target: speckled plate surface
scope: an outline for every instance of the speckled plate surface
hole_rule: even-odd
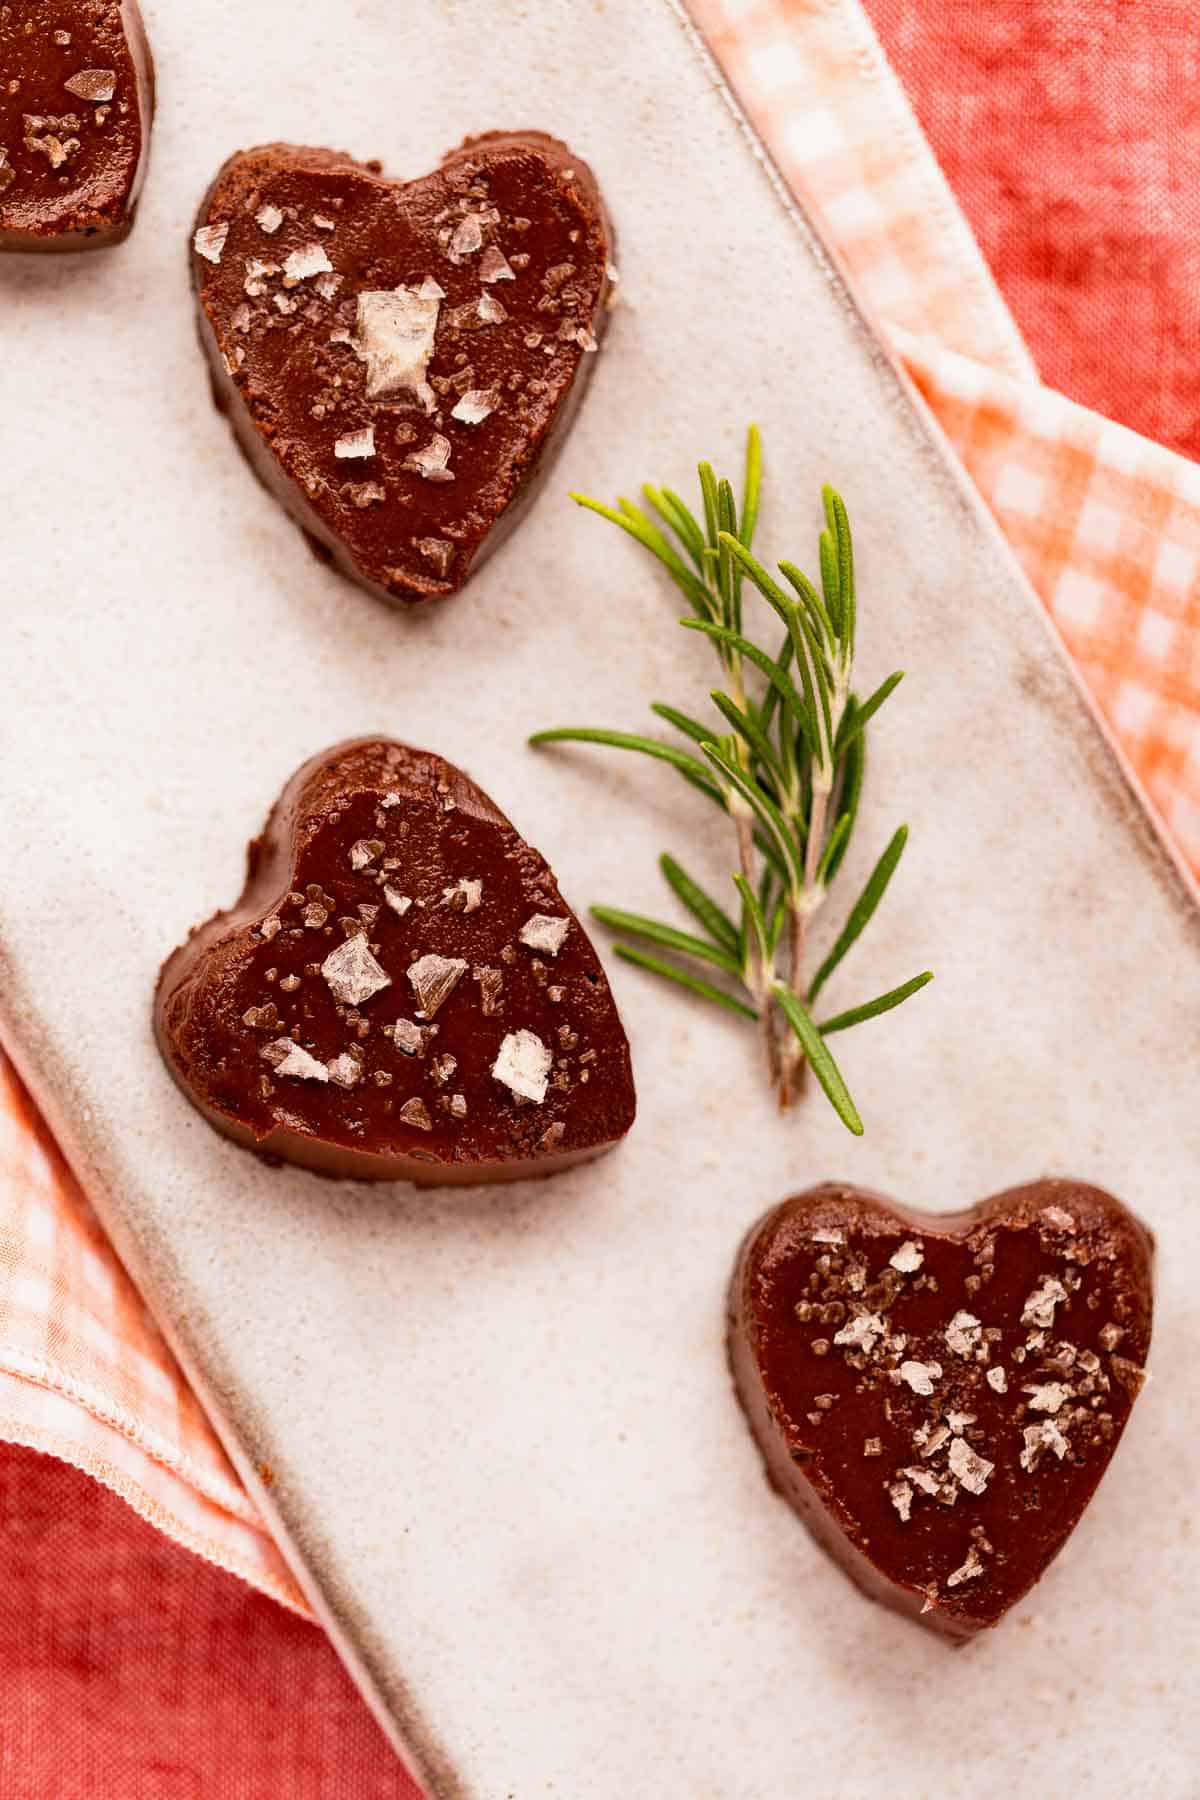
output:
[[[1189,1534],[1199,1471],[1200,914],[1099,734],[1031,593],[800,219],[788,209],[679,17],[664,3],[481,0],[196,4],[148,9],[162,97],[143,212],[129,246],[111,256],[1,265],[6,702],[0,722],[0,1003],[23,1067],[249,1479],[262,1460],[278,1472],[267,1505],[289,1554],[395,1738],[439,1795],[733,1800],[1053,1794],[1193,1796],[1199,1751],[1197,1558]],[[584,752],[535,756],[525,732],[566,718],[638,727],[651,697],[699,703],[709,669],[640,556],[560,497],[570,485],[609,495],[648,475],[684,486],[697,453],[732,459],[748,417],[762,420],[770,465],[764,542],[810,562],[823,477],[846,492],[859,532],[866,677],[903,665],[910,675],[880,729],[856,855],[860,871],[903,817],[913,840],[893,893],[838,989],[850,1000],[930,963],[939,981],[892,1020],[843,1040],[843,1062],[868,1119],[859,1145],[819,1103],[781,1123],[739,1029],[619,968],[613,974],[634,1047],[642,1116],[623,1150],[551,1183],[463,1195],[340,1186],[256,1164],[192,1114],[158,1062],[148,1024],[157,963],[191,925],[237,894],[244,846],[292,769],[338,737],[387,730],[464,764],[552,861],[571,900],[660,905],[655,852],[671,845],[718,880],[720,832],[667,773]],[[461,598],[412,621],[394,616],[323,569],[246,470],[212,404],[193,325],[184,246],[195,201],[229,149],[269,137],[336,144],[413,175],[470,129],[531,124],[565,135],[598,170],[619,227],[623,302],[551,491]],[[1042,1172],[1075,1173],[1121,1194],[1158,1233],[1159,1285],[1152,1379],[1100,1494],[1064,1556],[1006,1627],[958,1656],[860,1598],[768,1490],[730,1389],[722,1346],[723,1292],[743,1229],[783,1193],[838,1174],[929,1207],[950,1207]]]

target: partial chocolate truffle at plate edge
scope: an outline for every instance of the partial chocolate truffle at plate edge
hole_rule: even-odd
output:
[[[220,171],[201,207],[192,237],[192,268],[215,393],[255,471],[319,549],[351,578],[393,604],[413,603],[453,594],[520,519],[579,403],[603,332],[613,277],[611,233],[594,176],[564,144],[537,132],[498,132],[469,140],[430,174],[409,182],[394,181],[343,153],[278,144],[238,153]]]
[[[384,739],[342,744],[312,759],[291,779],[250,851],[246,888],[236,906],[197,929],[163,967],[155,1002],[155,1030],[166,1065],[185,1093],[216,1128],[258,1152],[338,1176],[435,1184],[500,1181],[552,1173],[609,1149],[629,1130],[636,1110],[629,1047],[596,952],[544,861],[465,773],[437,756]]]
[[[0,4],[0,251],[78,251],[110,247],[129,233],[145,172],[153,107],[153,64],[136,0],[32,0],[31,4]]]
[[[730,1294],[730,1353],[737,1391],[773,1483],[833,1557],[867,1593],[958,1644],[998,1622],[1040,1577],[1080,1519],[1113,1455],[1143,1381],[1152,1321],[1152,1236],[1110,1195],[1077,1181],[1043,1180],[1001,1194],[957,1215],[938,1216],[903,1208],[862,1190],[828,1183],[784,1202],[762,1220],[742,1246]]]

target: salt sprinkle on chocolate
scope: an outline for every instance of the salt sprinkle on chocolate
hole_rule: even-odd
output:
[[[432,1018],[450,995],[468,969],[467,961],[457,958],[450,959],[434,954],[426,954],[408,967],[407,974],[416,995],[420,1010],[426,1018]]]
[[[285,287],[293,287],[309,277],[332,271],[333,266],[323,246],[315,241],[292,251],[287,257],[283,265],[283,278]]]
[[[404,1123],[424,1131],[431,1131],[433,1127],[432,1119],[424,1102],[418,1097],[412,1097],[399,1110],[399,1117]]]
[[[570,918],[551,915],[535,914],[524,924],[519,934],[519,941],[533,950],[556,956],[561,948],[570,928]]]
[[[471,389],[464,393],[452,410],[451,417],[460,422],[472,425],[481,423],[495,411],[497,399],[496,390],[482,389]]]
[[[889,1259],[889,1265],[900,1273],[915,1273],[922,1265],[924,1259],[923,1252],[915,1242],[907,1239]]]
[[[326,1066],[289,1038],[280,1038],[262,1049],[259,1054],[271,1064],[279,1075],[328,1083],[330,1076]]]
[[[334,456],[339,459],[366,458],[374,456],[376,450],[373,426],[369,425],[352,433],[347,434],[337,439],[334,444]]]
[[[953,1353],[963,1356],[971,1356],[979,1342],[982,1330],[981,1321],[966,1311],[960,1310],[953,1317],[943,1335],[948,1347]]]
[[[495,297],[489,293],[482,293],[477,306],[477,316],[482,323],[495,324],[504,322],[508,316],[507,311]]]
[[[283,221],[284,216],[280,208],[271,204],[263,204],[255,214],[255,219],[261,230],[268,235],[274,234],[279,228]]]
[[[504,280],[515,280],[515,273],[499,249],[490,245],[484,252],[479,264],[479,277],[482,282],[489,284]]]
[[[941,1365],[936,1362],[924,1363],[911,1359],[900,1364],[899,1376],[915,1393],[927,1396],[933,1394],[933,1381],[942,1375]]]
[[[447,468],[451,451],[450,440],[443,435],[435,432],[428,445],[408,455],[404,460],[403,466],[417,473],[427,480],[435,482],[452,482],[456,476]]]
[[[989,1368],[986,1374],[987,1384],[996,1392],[1002,1394],[1007,1391],[1007,1376],[1003,1367],[997,1365]]]
[[[417,288],[400,286],[392,290],[365,291],[358,295],[353,344],[356,356],[366,364],[366,397],[375,398],[405,389],[420,394],[426,385],[426,371],[433,351],[439,312],[439,299]]]
[[[1051,1275],[1045,1275],[1040,1284],[1026,1299],[1021,1316],[1021,1324],[1047,1329],[1053,1327],[1056,1305],[1067,1300],[1068,1296],[1061,1282]]]
[[[996,1465],[978,1455],[962,1437],[955,1437],[951,1443],[948,1455],[949,1466],[952,1473],[966,1490],[980,1496],[986,1489],[988,1480]]]
[[[220,263],[222,254],[230,229],[228,220],[197,228],[193,238],[193,247],[198,254],[215,265]]]
[[[371,952],[365,934],[355,933],[334,949],[321,965],[321,972],[336,1000],[345,1005],[358,1006],[378,992],[391,985],[391,980]]]
[[[515,1094],[540,1104],[544,1101],[548,1087],[552,1060],[551,1051],[535,1033],[523,1029],[504,1037],[491,1071],[494,1078],[505,1085]]]
[[[390,884],[385,884],[382,891],[384,899],[389,907],[401,917],[411,908],[413,903],[411,898],[400,893],[398,889]]]
[[[969,1548],[965,1561],[947,1577],[946,1587],[954,1587],[968,1580],[979,1578],[985,1571],[985,1567],[974,1545]]]
[[[85,101],[99,103],[111,101],[114,95],[116,82],[115,70],[110,69],[85,69],[63,83],[65,89]]]

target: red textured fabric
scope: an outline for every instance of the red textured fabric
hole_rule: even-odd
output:
[[[0,1800],[419,1800],[320,1630],[169,1541],[96,1482],[56,1459],[3,1443],[0,1453]]]
[[[1195,0],[864,0],[865,6],[1048,385],[1171,448],[1200,457],[1200,19]]]

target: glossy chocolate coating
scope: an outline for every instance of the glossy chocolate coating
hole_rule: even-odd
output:
[[[1152,1238],[1118,1200],[1072,1180],[1044,1180],[999,1195],[966,1212],[942,1217],[905,1209],[862,1191],[829,1183],[786,1201],[761,1220],[742,1247],[730,1296],[730,1349],[736,1388],[774,1484],[832,1555],[867,1593],[958,1643],[995,1624],[1036,1582],[1079,1520],[1110,1460],[1142,1381],[1152,1318]]]
[[[191,261],[215,392],[257,474],[320,548],[346,575],[397,605],[453,594],[517,521],[578,405],[604,325],[611,282],[611,236],[598,188],[587,166],[555,139],[527,131],[473,138],[426,177],[401,184],[340,153],[275,144],[238,154],[226,162],[200,208]],[[430,354],[411,382],[370,364],[367,307],[387,308],[389,295],[414,300],[420,289],[430,296]],[[369,431],[370,453],[353,452]]]
[[[155,1025],[162,1056],[184,1092],[217,1128],[259,1152],[335,1175],[435,1184],[507,1180],[550,1173],[606,1150],[628,1131],[636,1111],[628,1044],[597,955],[542,858],[465,774],[439,757],[382,739],[340,744],[304,765],[287,786],[250,851],[247,884],[238,905],[198,928],[164,965],[156,996]],[[346,945],[362,960],[376,989],[354,1005],[343,985],[362,971],[326,970],[327,959]],[[515,1054],[536,1088],[544,1065],[545,1095],[519,1094],[492,1070]],[[306,1053],[292,1058],[303,1074],[285,1071],[290,1039]],[[442,978],[450,991],[430,997],[423,984]]]
[[[75,251],[109,247],[128,235],[145,171],[153,106],[153,64],[136,0],[35,0],[30,4],[0,4],[0,250]]]

